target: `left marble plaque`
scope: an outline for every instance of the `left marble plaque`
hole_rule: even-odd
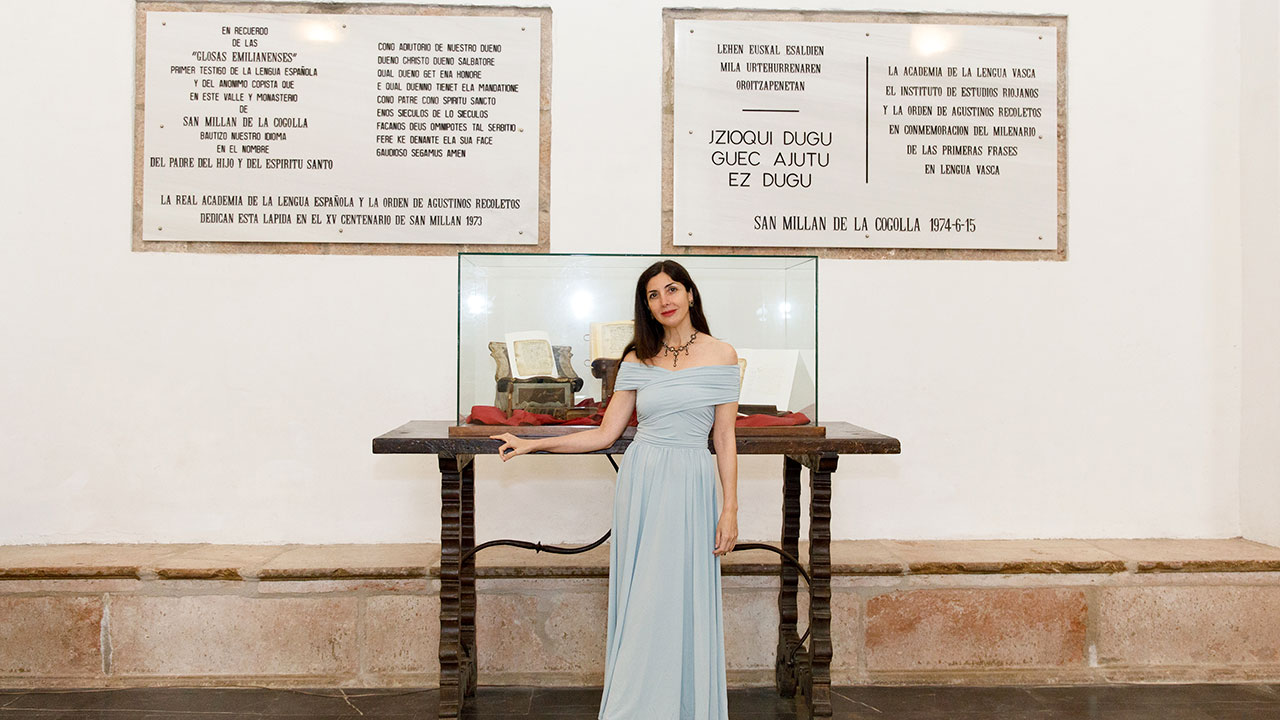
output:
[[[542,32],[540,17],[512,16],[190,12],[146,11],[140,83],[140,229],[142,241],[503,245],[539,244]]]

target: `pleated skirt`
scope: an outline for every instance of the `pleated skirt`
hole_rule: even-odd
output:
[[[717,474],[713,456],[703,447],[674,447],[634,441],[620,463],[615,497],[610,562],[605,681],[599,720],[728,720],[719,556],[713,554],[720,504],[716,491]]]

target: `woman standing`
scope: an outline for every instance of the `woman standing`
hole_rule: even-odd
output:
[[[696,285],[681,264],[665,259],[647,268],[638,279],[635,297],[635,336],[625,352],[601,427],[565,436],[532,440],[505,434],[492,436],[504,441],[498,453],[503,460],[533,451],[587,452],[612,446],[627,425],[634,408],[640,423],[619,467],[614,506],[610,561],[606,670],[600,720],[728,720],[721,598],[720,557],[734,548],[737,538],[737,460],[734,428],[739,390],[738,358],[732,346],[711,336]],[[718,502],[714,481],[719,474],[724,502]],[[706,446],[709,433],[716,452],[713,459]]]

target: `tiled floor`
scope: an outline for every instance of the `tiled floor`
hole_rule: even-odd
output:
[[[833,708],[837,719],[929,720],[1280,720],[1280,686],[1256,685],[1137,686],[1002,688],[921,687],[849,687],[833,689]],[[187,689],[157,688],[153,689],[42,691],[0,690],[0,720],[208,720],[238,718],[282,718],[400,720],[436,718],[436,690],[345,690]],[[465,717],[475,720],[498,720],[506,718],[584,720],[595,718],[600,695],[599,688],[570,689],[481,687],[469,703]],[[770,720],[802,717],[791,700],[778,698],[770,688],[730,691],[730,718],[734,720]]]

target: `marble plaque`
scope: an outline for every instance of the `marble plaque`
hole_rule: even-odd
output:
[[[141,146],[141,240],[298,243],[537,244],[539,237],[541,18],[512,16],[146,11]]]
[[[674,24],[672,240],[675,246],[838,248],[908,248],[1053,250],[1059,246],[1059,132],[1057,35],[1053,26],[675,19]]]

